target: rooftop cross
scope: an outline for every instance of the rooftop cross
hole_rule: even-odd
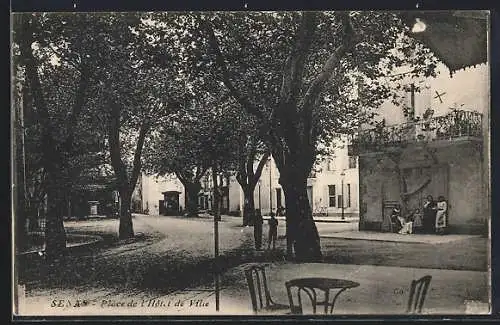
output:
[[[443,102],[443,101],[441,97],[443,95],[447,93],[445,92],[439,93],[438,91],[434,91],[436,92],[436,96],[433,98],[437,98],[439,99],[442,104]]]

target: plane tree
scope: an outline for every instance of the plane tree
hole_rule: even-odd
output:
[[[316,260],[321,258],[320,242],[307,197],[307,178],[317,158],[321,143],[324,148],[336,134],[352,131],[365,119],[373,115],[383,101],[389,99],[397,89],[393,84],[401,80],[402,76],[390,75],[395,68],[407,65],[412,67],[410,76],[433,75],[436,61],[430,51],[411,38],[409,29],[395,12],[288,12],[283,13],[193,13],[187,27],[197,45],[192,55],[205,70],[210,69],[245,111],[256,118],[266,133],[266,140],[270,145],[272,155],[280,172],[280,183],[284,191],[287,214],[287,251],[291,258],[293,251],[298,260]]]

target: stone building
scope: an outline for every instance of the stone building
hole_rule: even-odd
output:
[[[445,65],[439,66],[440,74],[436,78],[420,80],[423,85],[420,92],[407,93],[405,105],[413,112],[412,117],[403,114],[403,110],[388,103],[380,108],[378,122],[384,122],[373,128],[364,128],[359,132],[356,143],[360,166],[360,229],[389,231],[390,222],[388,217],[392,209],[391,202],[397,202],[408,211],[422,208],[423,201],[427,195],[432,195],[435,199],[444,195],[449,207],[448,222],[452,232],[470,231],[483,226],[489,220],[487,187],[489,182],[489,161],[485,151],[484,141],[489,137],[488,127],[489,91],[488,65],[475,67],[456,72],[451,78]]]
[[[360,176],[360,230],[388,231],[390,203],[397,202],[406,210],[420,208],[425,195],[444,196],[449,206],[448,220],[450,232],[468,232],[486,228],[491,216],[490,203],[490,138],[489,119],[490,101],[489,97],[490,85],[487,38],[488,16],[486,12],[459,11],[453,12],[415,12],[408,14],[408,24],[413,26],[414,36],[430,48],[443,63],[438,69],[441,73],[435,78],[408,81],[409,85],[418,85],[421,91],[408,93],[404,105],[410,109],[411,114],[404,115],[402,110],[388,103],[381,107],[378,128],[362,127],[354,143],[354,150],[359,154]]]
[[[137,184],[134,194],[134,198],[142,203],[142,212],[153,215],[173,215],[182,215],[186,205],[186,196],[183,184],[180,181],[174,174],[156,177],[143,174]],[[221,185],[221,212],[225,214],[235,214],[239,215],[240,206],[239,191],[239,185],[233,175],[228,177],[221,177],[219,181]],[[201,211],[208,211],[212,210],[213,205],[213,181],[209,170],[206,175],[202,177],[200,182],[202,187],[198,195],[198,206]]]
[[[307,182],[307,191],[314,217],[341,217],[343,209],[345,217],[357,217],[359,212],[358,193],[358,164],[357,157],[350,155],[347,137],[341,137],[332,144],[332,149],[328,157],[318,157],[318,161],[311,172]],[[271,156],[263,169],[261,176],[256,186],[254,193],[255,208],[260,209],[263,215],[269,215],[271,208],[274,213],[279,206],[286,208],[285,198],[282,187],[279,183],[279,172]],[[240,201],[242,207],[244,200],[243,191],[240,188]]]

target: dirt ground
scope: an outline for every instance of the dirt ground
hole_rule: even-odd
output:
[[[81,292],[91,290],[104,290],[111,293],[130,292],[145,292],[157,294],[164,294],[187,287],[193,287],[213,280],[213,275],[217,270],[214,263],[213,222],[209,219],[187,219],[151,216],[135,216],[134,223],[137,239],[129,241],[117,241],[118,220],[113,219],[69,222],[65,225],[68,233],[84,233],[101,235],[104,239],[100,247],[82,253],[74,254],[58,265],[49,266],[36,259],[24,263],[20,275],[21,283],[26,285],[27,295],[43,295],[60,290],[75,290]],[[340,264],[389,266],[477,271],[488,271],[488,238],[475,237],[467,240],[436,245],[408,243],[378,242],[363,240],[346,240],[331,238],[322,238],[321,242],[325,263]],[[220,225],[220,255],[217,269],[222,272],[243,263],[258,261],[282,261],[286,243],[284,238],[279,238],[276,251],[254,252],[253,228],[240,226],[241,219],[232,217],[224,217]],[[267,240],[266,228],[264,228],[263,243]],[[283,223],[280,224],[280,234],[284,233]],[[321,224],[317,225],[321,234]]]

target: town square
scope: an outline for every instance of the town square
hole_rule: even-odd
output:
[[[486,315],[491,313],[490,68],[488,46],[489,16],[487,11],[415,11],[389,11],[57,12],[15,13],[11,14],[13,213],[13,313],[19,316],[154,316],[241,315],[253,316],[324,315]]]

